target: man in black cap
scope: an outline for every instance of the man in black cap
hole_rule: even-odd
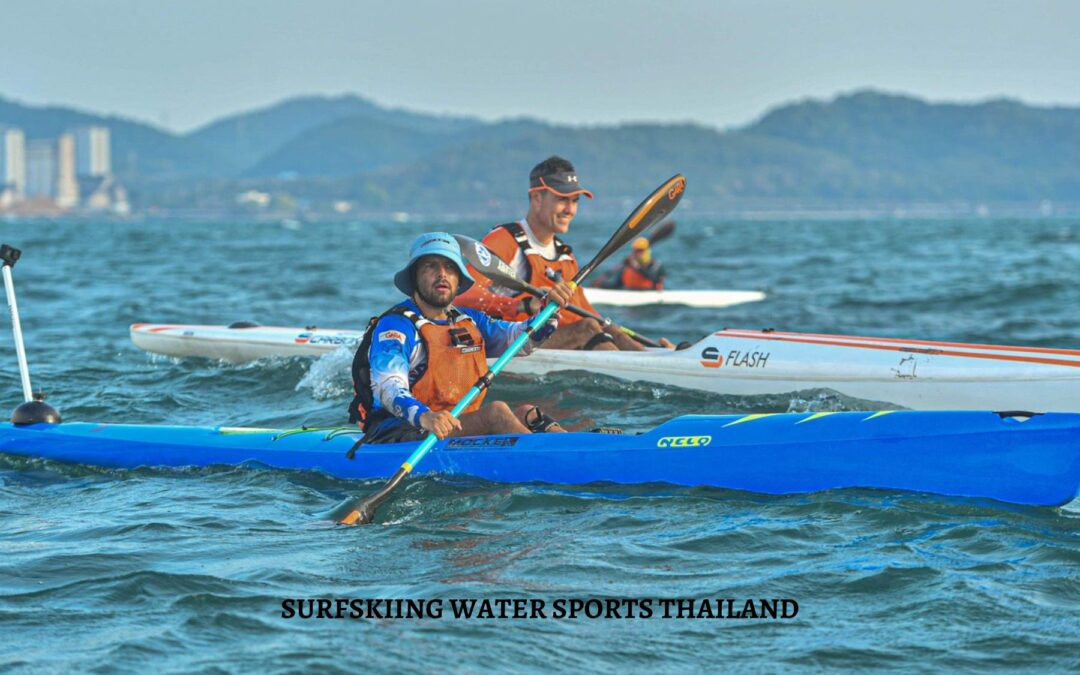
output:
[[[571,248],[559,238],[568,232],[582,195],[592,198],[592,193],[583,187],[572,164],[562,157],[551,156],[534,167],[530,173],[529,206],[526,216],[521,221],[499,225],[484,237],[483,244],[517,270],[519,278],[539,288],[553,287],[560,280],[571,280],[578,271],[578,263]],[[643,348],[615,326],[604,326],[563,309],[559,313],[559,327],[543,346],[554,349],[639,350]],[[487,278],[470,268],[478,283],[457,299],[458,305],[476,308],[495,317],[515,321],[525,320],[540,309],[541,302],[527,293],[517,293],[494,284]],[[578,288],[570,303],[595,313],[582,288]]]

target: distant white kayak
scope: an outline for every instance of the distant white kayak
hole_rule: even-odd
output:
[[[204,357],[241,363],[267,357],[318,356],[343,348],[355,349],[363,335],[363,331],[357,331],[308,327],[304,328],[263,326],[246,322],[238,322],[229,326],[214,325],[159,324],[137,323],[130,326],[130,335],[134,344],[145,351],[176,357]]]
[[[757,291],[717,290],[635,290],[586,288],[585,293],[590,302],[595,305],[624,306],[632,306],[673,304],[704,308],[721,308],[751,302],[761,301],[766,297],[765,293]]]
[[[544,350],[511,361],[506,371],[536,375],[568,370],[583,370],[620,378],[740,396],[782,394],[811,389],[830,389],[857,399],[884,402],[915,409],[972,409],[1080,412],[1080,350],[1020,347],[752,330],[724,330],[709,335],[688,349],[627,352]],[[197,326],[191,325],[135,324],[130,327],[133,343],[147,351],[178,357],[195,356],[234,361],[246,361],[269,356],[321,355],[341,348],[354,349],[363,334],[356,331],[314,328]]]

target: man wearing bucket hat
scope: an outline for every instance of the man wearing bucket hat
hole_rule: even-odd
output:
[[[526,216],[520,221],[497,226],[481,240],[493,252],[517,270],[518,277],[539,288],[553,287],[560,281],[572,279],[579,269],[572,249],[559,238],[568,232],[582,195],[592,198],[592,193],[581,185],[573,165],[563,157],[551,156],[534,167],[530,173],[529,206]],[[558,312],[560,326],[543,345],[551,349],[642,350],[641,346],[615,326],[602,326],[599,322],[581,317],[566,310]],[[509,320],[523,320],[539,311],[540,303],[531,295],[500,287],[476,272],[476,283],[458,299],[459,306],[476,308],[493,316]],[[575,290],[570,303],[597,314],[587,299],[583,287]]]
[[[457,308],[452,304],[456,296],[474,284],[454,236],[440,231],[419,236],[412,244],[408,264],[394,275],[394,284],[408,298],[369,322],[351,368],[356,395],[349,407],[350,421],[362,425],[366,443],[402,442],[422,439],[430,431],[438,436],[524,433],[563,430],[536,406],[526,405],[514,410],[500,400],[481,407],[486,390],[457,419],[449,412],[487,370],[486,357],[497,357],[527,328],[527,322],[498,321],[475,309]],[[563,282],[552,287],[548,297],[565,306],[572,294],[569,284]],[[557,328],[557,318],[533,334],[532,339],[540,343]],[[530,353],[532,345],[527,345],[522,354]]]

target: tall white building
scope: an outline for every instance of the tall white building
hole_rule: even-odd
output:
[[[110,133],[108,127],[93,126],[79,128],[74,131],[76,163],[76,172],[78,177],[101,177],[111,174],[111,164]]]
[[[54,193],[56,172],[56,143],[50,139],[32,139],[26,143],[26,198],[32,198],[41,196],[52,198]]]
[[[15,201],[20,201],[25,197],[26,187],[26,161],[25,138],[21,129],[10,127],[0,127],[0,194],[6,194],[8,199]]]
[[[78,206],[80,194],[79,186],[76,176],[76,142],[73,134],[68,133],[59,137],[57,141],[57,149],[56,180],[54,197],[58,207],[66,209]]]

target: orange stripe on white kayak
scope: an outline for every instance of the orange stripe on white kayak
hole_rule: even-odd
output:
[[[714,334],[717,336],[740,337],[751,337],[775,339],[790,339],[794,341],[806,341],[805,338],[886,343],[922,345],[933,347],[951,347],[980,350],[1007,351],[1011,352],[1056,354],[1080,357],[1080,350],[1074,349],[1049,348],[994,345],[978,343],[966,343],[872,337],[803,333],[779,332],[781,331],[767,332],[737,329],[725,329]]]
[[[931,355],[951,356],[980,359],[1067,366],[1080,368],[1080,361],[1005,354],[992,354],[938,349],[936,345],[945,346],[948,343],[922,343],[911,341],[915,344],[924,344],[935,345],[934,348],[922,349],[913,347],[876,344],[868,342],[846,341],[850,339],[845,336],[841,339],[798,339],[791,336],[800,334],[735,334],[724,331],[714,334],[720,337],[747,338],[763,340],[822,345],[912,353],[925,353]],[[1074,353],[1080,357],[1080,352],[1065,351],[1064,353]]]

